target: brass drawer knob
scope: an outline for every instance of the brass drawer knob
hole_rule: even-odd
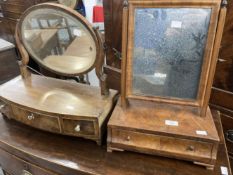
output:
[[[127,136],[126,141],[130,141],[131,139],[131,137],[129,136]]]
[[[33,120],[34,118],[34,114],[31,114],[27,116],[28,120]]]
[[[80,125],[77,125],[75,128],[76,133],[77,132],[80,132]]]
[[[193,146],[188,146],[187,149],[187,151],[195,151],[195,147]]]
[[[23,170],[21,175],[34,175],[29,172],[25,170]]]

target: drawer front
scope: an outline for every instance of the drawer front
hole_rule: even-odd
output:
[[[233,154],[233,118],[225,114],[221,113],[221,119],[223,127],[223,131],[225,135],[225,137],[227,148],[229,153]]]
[[[14,119],[23,123],[31,126],[37,128],[48,131],[58,133],[62,132],[61,131],[59,122],[59,118],[54,116],[44,115],[45,114],[34,113],[29,111],[12,105],[12,110]]]
[[[21,159],[7,152],[0,149],[0,163],[4,171],[5,171],[9,174],[14,175],[55,175],[55,174],[49,171],[44,169],[37,166],[24,161]]]
[[[12,4],[1,4],[1,9],[2,7],[4,17],[14,18],[18,19],[16,18],[20,18],[21,14],[29,7],[25,6]]]
[[[66,134],[77,135],[77,136],[81,135],[88,136],[95,136],[96,134],[95,130],[95,126],[94,121],[80,120],[63,119],[63,132]]]
[[[165,155],[166,154],[174,156],[186,158],[188,156],[195,158],[201,158],[205,159],[206,157],[206,160],[212,157],[212,151],[213,145],[209,143],[192,141],[193,140],[179,139],[170,137],[147,134],[137,132],[121,130],[116,129],[112,129],[112,136],[111,141],[113,144],[116,143],[122,145],[126,150],[128,146],[128,148],[137,149],[138,151],[145,152],[149,151],[149,153],[158,152]]]

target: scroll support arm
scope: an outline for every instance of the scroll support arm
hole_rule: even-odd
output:
[[[95,69],[96,73],[97,76],[100,81],[101,93],[103,95],[109,95],[109,89],[107,85],[107,74],[105,74],[103,70],[104,58],[105,58],[103,42],[102,40],[101,33],[100,33],[98,28],[94,28],[94,30],[96,34],[98,43],[100,47],[99,49],[99,53],[96,54],[98,54],[97,57],[97,64]]]

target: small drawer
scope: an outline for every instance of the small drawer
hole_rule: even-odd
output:
[[[63,119],[63,132],[66,134],[77,135],[77,136],[81,135],[88,136],[94,136],[95,134],[95,126],[94,121],[80,120]]]
[[[0,3],[13,4],[21,5],[24,4],[29,4],[33,5],[33,2],[30,0],[0,0]]]
[[[170,137],[154,135],[130,131],[120,130],[116,129],[112,129],[112,139],[111,141],[113,145],[115,143],[123,145],[124,148],[131,148],[144,151],[147,150],[146,152],[151,151],[151,153],[156,152],[164,154],[170,154],[175,156],[178,155],[185,158],[187,156],[207,158],[207,159],[212,157],[212,152],[213,144],[205,142],[193,141],[191,140],[181,139]]]
[[[55,174],[49,171],[35,165],[29,163],[23,160],[0,149],[0,163],[2,167],[8,174],[17,175],[55,175]]]
[[[221,118],[223,129],[223,131],[225,135],[226,145],[229,153],[233,154],[233,126],[232,128],[233,122],[233,118],[230,116],[223,113],[221,113]]]
[[[3,13],[4,17],[15,18],[19,18],[24,11],[28,8],[27,6],[12,4],[1,4],[1,6]]]
[[[59,133],[61,132],[59,121],[59,119],[58,117],[41,114],[32,112],[19,107],[14,106],[12,105],[13,118],[18,121],[36,128],[52,132]]]

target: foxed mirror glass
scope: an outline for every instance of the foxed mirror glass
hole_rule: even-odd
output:
[[[200,79],[207,38],[211,15],[211,8],[135,8],[135,20],[133,60],[132,87],[132,92],[134,95],[153,96],[180,98],[195,100],[197,98]]]
[[[82,21],[68,13],[63,11],[59,8],[39,8],[32,11],[26,15],[21,25],[21,35],[22,41],[26,49],[34,60],[46,68],[59,74],[77,75],[86,72],[92,68],[95,62],[96,58],[97,51],[96,40],[94,35]]]

